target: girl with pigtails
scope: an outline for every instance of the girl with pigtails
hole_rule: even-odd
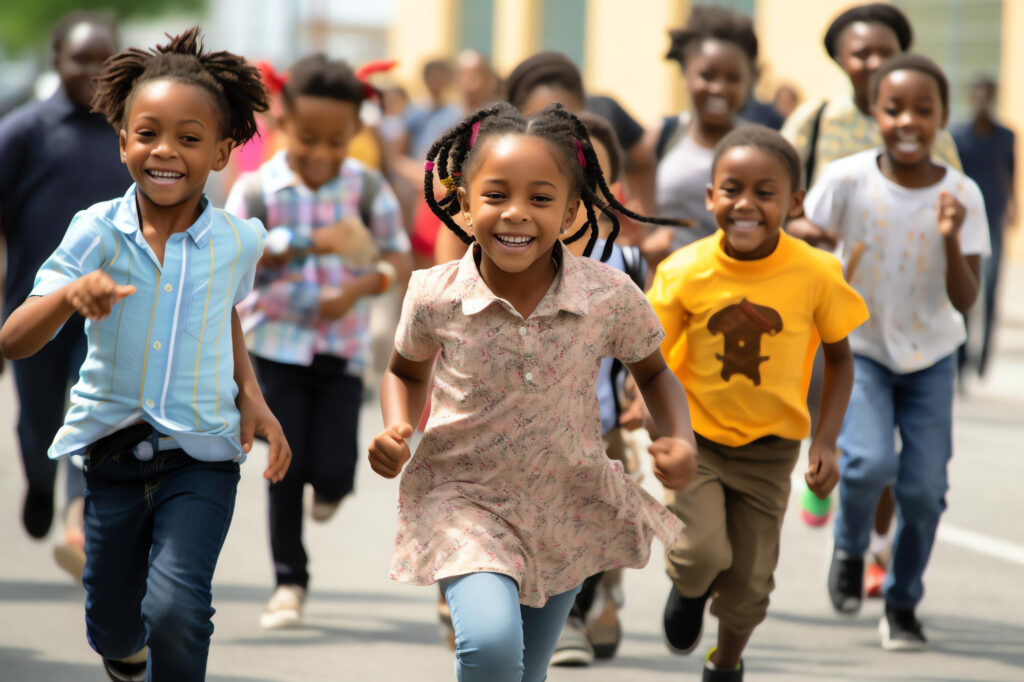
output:
[[[263,477],[277,483],[287,470],[292,456],[280,426],[265,403],[247,354],[235,305],[249,293],[266,234],[259,220],[244,220],[214,208],[203,192],[208,173],[224,169],[232,149],[257,133],[254,112],[267,109],[267,95],[258,71],[238,55],[204,50],[196,27],[147,52],[133,48],[106,60],[93,103],[119,134],[121,158],[134,182],[124,196],[94,205],[76,215],[59,247],[39,269],[30,298],[9,316],[0,332],[0,352],[15,359],[36,353],[76,313],[86,318],[87,354],[65,420],[48,452],[51,457],[82,454],[85,464],[84,526],[86,562],[83,575],[87,636],[111,680],[204,681],[213,622],[211,579],[232,517],[240,467],[257,433],[268,439],[271,455]]]
[[[582,580],[607,569],[645,566],[654,536],[671,545],[681,529],[677,519],[605,456],[595,389],[601,357],[615,356],[630,370],[651,411],[658,437],[650,448],[655,476],[669,489],[682,489],[694,475],[695,446],[685,394],[658,350],[664,334],[646,299],[629,277],[594,260],[573,257],[562,244],[589,235],[588,254],[597,239],[597,209],[614,222],[604,256],[618,232],[614,210],[644,222],[676,223],[638,215],[621,206],[609,190],[583,123],[556,104],[527,119],[503,102],[476,112],[440,138],[427,154],[424,183],[426,199],[440,219],[471,247],[463,259],[412,274],[381,395],[385,428],[370,445],[369,460],[375,472],[390,479],[401,473],[398,530],[391,574],[396,581],[420,585],[440,583],[450,607],[456,638],[456,677],[463,681],[541,681]],[[434,359],[438,354],[426,431],[413,459],[407,442],[426,399]],[[434,172],[450,190],[440,202],[432,192]],[[576,233],[566,236],[582,206],[588,219]],[[451,218],[461,212],[467,232]]]

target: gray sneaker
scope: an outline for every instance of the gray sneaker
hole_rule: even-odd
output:
[[[879,628],[883,650],[892,651],[924,651],[927,647],[927,642],[920,622],[911,609],[897,609],[886,604],[884,616],[880,619]]]
[[[577,617],[570,615],[561,634],[554,653],[550,661],[550,665],[563,666],[586,666],[594,661],[594,650],[587,637],[583,622]]]

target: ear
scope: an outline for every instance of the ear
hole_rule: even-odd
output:
[[[570,229],[575,224],[578,213],[582,204],[582,200],[578,199],[568,204],[565,216],[563,220],[562,231]]]
[[[713,202],[714,190],[712,183],[708,183],[706,187],[705,208],[709,211],[713,211],[714,206]]]
[[[126,155],[126,151],[127,133],[125,129],[121,129],[118,134],[119,141],[120,159],[122,165],[127,163]]]
[[[948,123],[950,113],[948,108],[944,107],[943,110],[943,115],[941,123],[939,128],[945,129]]]
[[[216,148],[214,160],[211,169],[215,171],[222,171],[227,164],[230,158],[230,152],[234,146],[234,142],[233,138],[228,137],[219,141]]]
[[[460,209],[463,213],[468,215],[470,212],[470,207],[468,195],[463,187],[458,187],[456,191]]]
[[[790,207],[787,213],[787,218],[796,218],[801,216],[803,212],[802,203],[806,194],[805,190],[801,189],[794,192],[791,198]]]

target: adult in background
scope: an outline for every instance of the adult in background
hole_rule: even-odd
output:
[[[448,92],[452,85],[454,77],[452,65],[446,59],[433,59],[424,65],[422,75],[423,81],[428,93],[428,99],[424,102],[412,105],[406,119],[406,128],[408,132],[408,155],[415,159],[421,159],[426,153],[433,141],[461,119],[461,109],[459,105],[447,101]]]
[[[982,345],[977,368],[978,376],[984,376],[990,355],[992,330],[997,308],[996,297],[1000,271],[1004,230],[1014,222],[1016,210],[1014,194],[1015,167],[1014,148],[1014,132],[996,122],[993,113],[997,91],[996,81],[989,76],[979,76],[971,83],[970,98],[973,116],[970,121],[953,127],[952,133],[963,164],[964,172],[979,185],[984,199],[990,234],[991,256],[983,261],[983,281],[984,311]],[[966,353],[963,347],[960,354],[961,373],[964,368]]]
[[[7,244],[7,270],[4,285],[3,318],[23,303],[32,287],[36,271],[59,244],[74,214],[94,204],[123,194],[131,181],[119,157],[117,136],[102,115],[89,112],[95,89],[92,78],[98,75],[104,61],[118,50],[117,26],[106,16],[77,11],[59,20],[52,34],[53,65],[60,78],[60,89],[49,99],[24,105],[0,121],[0,227]],[[39,539],[48,534],[53,520],[56,464],[46,453],[63,421],[69,384],[76,379],[87,349],[82,317],[74,316],[48,345],[33,356],[12,362],[19,403],[17,430],[27,485],[22,512],[23,525],[30,536]],[[84,563],[82,524],[83,477],[78,466],[66,466],[66,525],[64,542],[55,548],[55,557],[62,567],[79,580]]]

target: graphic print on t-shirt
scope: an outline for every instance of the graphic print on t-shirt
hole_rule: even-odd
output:
[[[735,374],[740,374],[749,378],[756,387],[762,382],[758,366],[770,358],[761,354],[761,338],[763,334],[775,335],[783,329],[782,319],[777,311],[769,307],[755,304],[744,298],[738,303],[730,305],[720,310],[710,317],[707,326],[708,331],[713,335],[721,333],[724,338],[724,352],[715,356],[723,363],[721,375],[726,382]]]

